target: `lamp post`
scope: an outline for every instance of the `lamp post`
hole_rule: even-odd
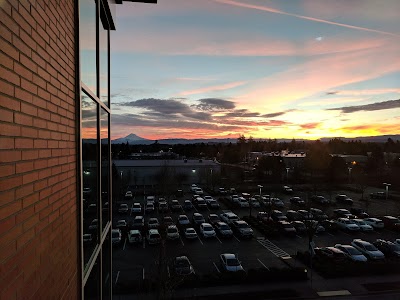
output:
[[[352,167],[348,167],[349,175],[349,184],[351,184],[351,175]]]
[[[290,168],[288,167],[286,167],[286,182],[288,185],[289,173]]]
[[[383,183],[384,186],[385,184],[386,189],[385,187],[386,191],[385,196],[386,201],[387,201],[389,192],[389,186],[391,186],[391,184],[389,183]]]

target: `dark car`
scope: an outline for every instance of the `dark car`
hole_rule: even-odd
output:
[[[278,221],[277,224],[279,231],[284,234],[289,236],[293,236],[296,235],[297,232],[294,226],[290,223],[286,221]]]
[[[254,233],[253,232],[252,228],[246,222],[242,220],[232,221],[232,228],[233,232],[234,232],[242,238],[252,238]]]
[[[176,274],[179,275],[189,275],[195,272],[192,266],[188,257],[184,256],[179,256],[181,257],[176,257],[174,260],[174,269]]]
[[[384,192],[372,192],[374,193],[370,193],[370,198],[373,199],[386,199],[386,193]]]
[[[292,210],[288,210],[286,213],[286,216],[289,221],[301,221],[303,218],[301,214],[296,211]]]
[[[296,230],[296,233],[299,234],[304,234],[307,230],[306,225],[301,221],[292,221],[291,224]]]
[[[186,211],[192,210],[194,208],[192,202],[189,200],[185,200],[183,205],[183,209]]]
[[[350,211],[350,213],[356,216],[361,219],[368,218],[369,216],[369,214],[365,212],[362,208],[351,208]]]
[[[347,260],[347,258],[346,254],[342,251],[334,247],[323,247],[321,248],[316,248],[314,249],[315,253],[315,257],[316,259],[325,260],[329,260],[335,262],[343,262]]]
[[[400,246],[390,241],[388,241],[379,239],[374,242],[373,241],[373,245],[385,255],[385,257],[391,257],[400,258]]]
[[[217,216],[219,215],[214,214],[210,214],[208,217],[208,221],[211,225],[215,225],[214,224],[221,221],[219,217]]]
[[[165,227],[168,227],[170,225],[174,225],[173,219],[169,216],[165,216],[164,218],[163,216],[163,222],[162,222]]]
[[[287,221],[287,217],[280,211],[278,210],[274,210],[271,212],[271,216],[272,220],[277,222],[278,221]]]
[[[335,232],[339,230],[339,228],[336,222],[332,220],[324,220],[320,222],[320,225],[324,227],[326,231],[331,232]]]
[[[328,219],[328,217],[322,210],[315,208],[310,208],[310,211],[313,215],[315,220],[319,220],[320,221]]]
[[[311,197],[311,201],[318,204],[323,205],[329,205],[330,203],[330,201],[323,196],[319,195],[315,195]]]
[[[344,194],[340,194],[335,197],[336,201],[336,202],[349,205],[353,205],[353,199],[352,199],[346,195]]]
[[[172,212],[173,211],[180,211],[182,210],[182,206],[180,204],[178,200],[171,200],[170,207]]]
[[[380,219],[383,221],[385,229],[386,228],[395,231],[400,231],[400,221],[398,218],[391,216],[384,216]]]
[[[272,221],[272,219],[270,218],[268,218],[268,213],[266,212],[258,212],[257,216],[257,220],[258,220],[262,222],[267,223],[270,221]]]
[[[144,217],[142,216],[135,216],[134,220],[132,221],[130,225],[130,229],[144,230],[144,224],[145,226]]]
[[[298,210],[297,212],[302,216],[302,220],[312,220],[314,217],[312,213],[306,210]]]
[[[299,197],[291,197],[293,198],[289,198],[291,199],[289,200],[292,205],[301,206],[301,207],[305,206],[305,201]]]

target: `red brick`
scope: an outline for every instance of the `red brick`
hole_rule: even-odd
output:
[[[13,202],[7,205],[3,206],[0,207],[0,219],[6,218],[21,210],[22,208],[22,201],[20,200],[16,200],[18,201],[13,201]],[[5,179],[1,180],[3,181],[7,180]]]
[[[13,164],[10,164],[6,165],[0,165],[0,172],[1,176],[5,177],[7,176],[14,175],[15,173],[15,165]]]
[[[15,193],[17,194],[15,196],[17,200],[18,199],[25,197],[33,193],[33,184],[27,184],[29,185],[24,185],[16,189]]]
[[[37,116],[38,112],[37,106],[36,108],[35,106],[22,102],[21,105],[21,112],[22,112],[29,115],[33,116]]]
[[[12,189],[22,184],[22,177],[20,176],[12,176],[14,177],[3,178],[0,181],[0,191],[4,191]]]
[[[33,139],[27,138],[16,138],[15,141],[15,147],[16,149],[23,148],[29,149],[33,148]]]
[[[19,113],[15,113],[14,116],[14,121],[16,124],[20,124],[24,125],[31,126],[33,125],[33,121],[32,117],[24,114]],[[17,134],[20,135],[20,134],[21,133]]]
[[[15,85],[19,86],[21,81],[20,80],[20,76],[12,71],[0,65],[0,78],[9,82]]]
[[[28,160],[37,159],[39,155],[38,150],[25,150],[23,151],[22,152],[22,160]]]
[[[13,112],[9,110],[7,110],[0,108],[0,121],[9,122],[13,123]]]
[[[9,150],[5,150],[0,152],[0,163],[15,162],[21,160],[22,154],[22,152],[21,151]]]

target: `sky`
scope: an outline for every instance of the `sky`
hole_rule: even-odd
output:
[[[396,0],[286,0],[158,0],[158,4],[126,3],[117,6],[116,31],[111,33],[111,70],[112,140],[133,133],[148,139],[181,138],[236,138],[242,135],[255,138],[295,138],[317,139],[323,137],[350,137],[400,134],[400,1]]]

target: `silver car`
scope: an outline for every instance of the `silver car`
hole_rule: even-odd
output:
[[[372,244],[366,241],[364,241],[360,239],[354,239],[351,244],[354,247],[360,251],[367,257],[372,260],[381,260],[385,259],[385,257],[383,253],[379,250]]]
[[[367,261],[367,257],[365,256],[358,250],[354,247],[350,245],[346,245],[336,244],[335,247],[345,253],[347,257],[356,262],[365,262]]]

